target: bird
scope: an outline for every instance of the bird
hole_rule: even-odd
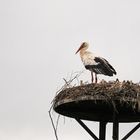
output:
[[[97,56],[93,53],[89,51],[86,50],[89,48],[89,44],[87,42],[83,42],[79,48],[76,52],[75,54],[78,54],[76,53],[80,52],[80,56],[83,63],[86,69],[90,71],[91,73],[91,82],[94,83],[94,78],[93,73],[95,73],[95,83],[99,82],[98,81],[97,76],[97,74],[102,74],[108,76],[112,76],[117,74],[116,70],[113,67],[105,58],[98,56]]]

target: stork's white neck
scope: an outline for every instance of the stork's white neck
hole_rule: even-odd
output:
[[[80,57],[81,57],[85,54],[86,50],[82,50],[84,49],[80,50]]]
[[[81,57],[88,51],[86,51],[88,48],[88,46],[85,47],[80,50],[80,55]]]

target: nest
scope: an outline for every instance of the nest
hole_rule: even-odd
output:
[[[107,81],[102,81],[99,83],[90,84],[82,85],[74,87],[62,89],[56,97],[55,97],[53,102],[54,110],[59,113],[66,116],[75,117],[79,116],[80,118],[79,114],[81,114],[81,118],[91,120],[97,120],[102,118],[99,116],[103,114],[101,113],[107,114],[107,117],[111,115],[113,110],[114,110],[119,114],[120,114],[121,118],[123,117],[122,121],[125,121],[124,117],[128,115],[135,116],[137,121],[140,119],[140,86],[137,82],[137,84],[130,81],[125,81],[121,82],[117,80],[116,81],[112,81],[106,82]],[[131,121],[131,117],[130,120],[126,119],[126,121]],[[109,117],[109,120],[111,120],[111,117]],[[93,116],[95,115],[96,117]]]

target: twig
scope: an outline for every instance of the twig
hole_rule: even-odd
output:
[[[56,126],[55,130],[56,128],[56,132],[57,130],[60,117],[60,113],[57,118]]]
[[[52,116],[51,115],[52,105],[49,111],[49,117],[50,117],[53,128],[55,134],[56,140],[58,140],[57,131],[57,129],[55,127]]]
[[[62,79],[65,81],[65,84],[57,91],[55,96],[63,90],[70,86],[71,83],[76,79],[78,81],[78,78],[84,72],[84,70],[80,71],[80,72],[76,72],[71,74],[71,76],[70,76],[70,80],[67,80],[65,78]],[[73,77],[73,74],[78,73],[78,74],[76,74],[76,76]],[[55,98],[53,99],[52,103],[53,103],[53,101],[55,100]],[[73,78],[72,77],[73,77]]]
[[[71,83],[76,79],[78,82],[78,77],[84,72],[82,71],[80,72],[76,72],[71,74],[70,79],[71,80],[67,80],[64,78],[62,79],[66,82],[65,83],[56,93],[56,95],[59,93],[61,93],[59,92],[69,87],[71,87]],[[60,119],[60,115],[59,114],[56,122],[56,126],[54,123],[51,113],[51,111],[53,107],[53,104],[52,105],[52,106],[51,106],[49,111],[47,112],[49,112],[49,116],[52,124],[56,139],[57,140],[58,140],[57,132],[59,120]],[[56,98],[54,98],[51,103],[55,103],[53,102],[56,100],[54,99]],[[75,75],[73,77],[73,74],[77,74]]]

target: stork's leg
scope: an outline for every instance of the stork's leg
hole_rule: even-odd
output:
[[[97,83],[98,79],[97,78],[97,74],[95,72],[95,83]]]
[[[91,72],[91,81],[93,84],[94,79],[92,70]]]

